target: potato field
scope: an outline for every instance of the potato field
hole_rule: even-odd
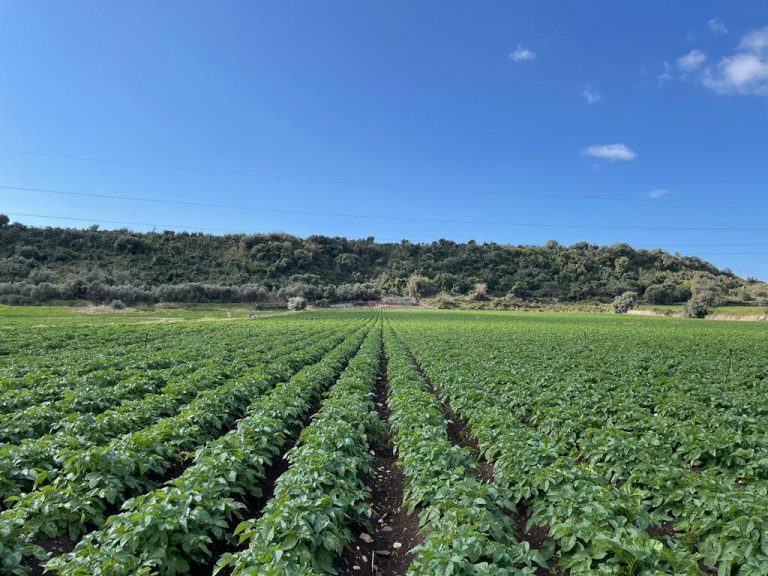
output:
[[[287,576],[318,575],[675,575],[766,576],[768,565],[768,331],[760,322],[731,322],[571,313],[525,313],[374,309],[308,311],[246,320],[148,322],[116,314],[100,319],[21,317],[0,320],[0,574],[80,576],[186,575]]]

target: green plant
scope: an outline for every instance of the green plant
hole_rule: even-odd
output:
[[[637,293],[630,291],[626,291],[615,298],[612,303],[612,308],[615,313],[621,314],[626,313],[636,305],[637,301]]]

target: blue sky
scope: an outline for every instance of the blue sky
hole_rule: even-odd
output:
[[[402,2],[304,1],[285,2],[1,1],[0,19],[0,187],[0,210],[27,224],[118,227],[122,221],[139,230],[157,228],[264,231],[430,241],[439,238],[517,243],[623,242],[699,255],[740,274],[768,278],[768,6],[765,2],[569,1]],[[103,198],[100,194],[219,206],[198,206]],[[65,195],[19,188],[72,192],[91,196]]]

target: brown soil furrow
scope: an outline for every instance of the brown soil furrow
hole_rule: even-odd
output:
[[[364,528],[355,528],[357,539],[344,552],[335,566],[341,576],[404,576],[411,561],[410,550],[421,543],[417,513],[409,514],[403,504],[405,478],[396,461],[389,436],[388,422],[389,412],[386,402],[388,384],[386,375],[387,361],[382,352],[381,370],[377,380],[375,400],[377,412],[382,423],[385,435],[381,445],[372,450],[374,457],[372,464],[374,475],[369,481],[371,496],[373,533],[369,534]]]

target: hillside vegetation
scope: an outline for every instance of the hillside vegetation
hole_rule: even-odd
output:
[[[643,251],[624,244],[598,246],[582,242],[567,246],[551,241],[542,246],[522,246],[440,240],[430,243],[376,243],[372,237],[356,241],[340,237],[313,236],[302,238],[282,233],[223,235],[166,231],[143,233],[121,230],[38,228],[0,221],[0,302],[15,304],[62,300],[121,301],[125,303],[167,301],[198,302],[237,302],[282,301],[298,296],[313,302],[325,302],[376,299],[381,293],[426,297],[440,293],[483,297],[502,297],[519,301],[542,300],[558,301],[609,300],[630,290],[654,305],[688,301],[694,283],[705,283],[708,291],[742,300],[756,297],[747,282],[696,257],[685,257],[656,249]]]

